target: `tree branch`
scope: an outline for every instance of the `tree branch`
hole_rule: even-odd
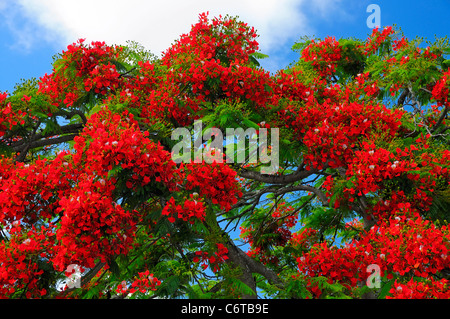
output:
[[[30,147],[29,143],[28,145],[27,143],[22,149],[20,152],[19,156],[14,160],[17,162],[21,162],[25,160],[27,154]],[[40,125],[40,120],[35,126],[32,133],[33,139],[36,135],[36,132],[38,128]]]
[[[10,145],[13,149],[16,152],[20,150],[21,146],[27,143],[32,144],[32,143],[42,139],[48,138],[52,136],[64,134],[68,134],[72,133],[73,134],[78,133],[84,128],[83,124],[78,123],[80,124],[72,124],[60,127],[58,133],[53,132],[44,135],[40,133],[38,134],[33,134],[33,135],[30,140],[25,139],[15,142]],[[34,147],[29,147],[32,148]]]
[[[308,170],[303,170],[303,166],[299,166],[299,167],[295,173],[284,175],[278,175],[264,174],[254,171],[249,170],[242,168],[237,169],[237,172],[240,177],[242,177],[262,182],[266,183],[275,184],[290,184],[308,177],[315,174],[318,174],[320,171],[316,169]]]
[[[447,105],[443,111],[442,111],[441,115],[436,124],[432,127],[431,132],[433,133],[437,130],[444,120],[448,112],[449,108]]]
[[[407,88],[405,88],[405,89],[402,93],[397,102],[397,106],[399,107],[403,105],[405,101],[405,100],[409,93],[409,89]]]
[[[283,283],[276,273],[262,264],[256,260],[250,257],[230,240],[228,242],[228,254],[229,258],[235,265],[239,265],[243,273],[240,279],[243,282],[252,289],[255,293],[255,295],[249,295],[242,297],[247,299],[251,298],[256,298],[256,283],[253,277],[252,273],[257,273],[265,277],[270,283],[282,288],[285,287]]]
[[[87,120],[87,119],[83,112],[79,110],[75,110],[69,111],[61,110],[54,115],[58,116],[58,115],[66,117],[66,119],[70,119],[74,116],[76,115],[80,116],[81,119],[84,124],[86,124]]]
[[[36,141],[28,144],[28,146],[27,150],[39,147],[57,144],[70,141],[74,139],[78,134],[69,134],[71,135],[66,135],[55,138],[42,140]],[[16,152],[20,150],[20,147],[13,147],[13,148]]]
[[[81,286],[83,286],[90,282],[91,279],[102,269],[105,264],[106,263],[99,262],[93,267],[95,268],[90,269],[86,275],[82,276],[81,281]],[[73,287],[68,289],[67,289],[62,292],[64,294],[66,294],[75,290],[76,289],[78,289],[78,287]]]

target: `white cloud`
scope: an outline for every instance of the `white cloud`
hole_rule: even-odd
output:
[[[85,38],[89,41],[97,40],[105,41],[109,44],[123,44],[128,40],[137,41],[157,55],[167,48],[182,34],[189,31],[191,24],[195,23],[200,13],[209,11],[210,17],[227,14],[238,15],[240,19],[255,27],[260,35],[258,39],[262,52],[270,54],[286,44],[290,45],[301,36],[313,32],[310,26],[310,18],[303,13],[302,6],[307,5],[315,9],[322,16],[328,7],[337,7],[339,0],[324,0],[309,2],[305,0],[230,0],[226,1],[204,0],[196,0],[192,1],[182,0],[149,1],[141,0],[15,0],[0,0],[0,4],[6,1],[15,2],[15,11],[8,13],[10,22],[7,26],[14,31],[17,41],[30,47],[37,41],[51,42],[64,47],[80,38]],[[27,22],[22,26],[15,25],[12,13],[22,15]]]
[[[7,28],[14,39],[14,43],[9,43],[9,47],[12,48],[19,49],[23,51],[29,51],[32,45],[34,36],[33,37],[33,32],[36,28],[32,26],[32,24],[28,22],[26,23],[17,23],[21,14],[20,6],[12,1],[6,0],[0,0],[0,13],[1,25]]]

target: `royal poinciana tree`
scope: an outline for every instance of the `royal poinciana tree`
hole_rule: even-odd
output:
[[[299,55],[297,62],[273,74],[261,68],[257,60],[267,57],[259,52],[255,29],[232,17],[210,18],[203,13],[196,24],[158,58],[133,41],[122,47],[79,40],[54,58],[53,73],[17,84],[13,92],[0,94],[0,296],[4,298],[223,298],[450,298],[450,225],[449,127],[450,47],[445,38],[426,44],[419,39],[407,39],[390,27],[375,29],[367,39],[302,39],[292,47]],[[279,169],[274,175],[261,172],[262,162],[175,162],[170,154],[175,143],[170,132],[182,127],[192,131],[196,119],[225,133],[226,128],[279,129]],[[78,285],[65,279],[74,277],[76,271],[82,273]]]

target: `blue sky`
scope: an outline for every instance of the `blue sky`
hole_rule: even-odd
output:
[[[418,36],[433,40],[435,35],[439,37],[446,36],[450,30],[450,21],[447,16],[450,11],[450,0],[420,1],[356,0],[230,0],[226,1],[202,0],[189,1],[175,0],[160,1],[128,0],[126,6],[119,0],[0,0],[0,91],[12,91],[14,86],[20,79],[37,78],[51,71],[52,56],[64,49],[79,38],[85,38],[89,41],[96,40],[105,41],[109,44],[125,44],[125,40],[135,40],[157,55],[167,47],[181,34],[188,32],[191,24],[195,23],[200,12],[209,11],[211,16],[222,14],[238,15],[242,20],[256,27],[260,36],[261,51],[270,57],[261,63],[268,70],[273,72],[289,64],[297,57],[290,49],[295,40],[304,35],[313,36],[322,38],[326,36],[366,38],[371,31],[366,22],[371,13],[365,12],[369,4],[377,4],[380,8],[381,26],[397,24],[409,39]]]

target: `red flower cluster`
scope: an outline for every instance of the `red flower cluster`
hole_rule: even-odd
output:
[[[393,137],[397,131],[400,125],[400,118],[403,112],[397,111],[391,111],[383,106],[368,104],[355,103],[332,104],[324,103],[319,107],[311,105],[307,105],[304,109],[298,110],[295,118],[291,125],[300,133],[305,133],[303,139],[304,144],[308,147],[308,153],[304,157],[308,167],[321,169],[326,162],[331,168],[344,167],[353,160],[354,154],[353,149],[359,145],[362,136],[369,137],[380,132]]]
[[[131,284],[131,288],[128,288],[126,284],[122,283],[117,286],[116,291],[119,294],[125,294],[129,293],[132,294],[138,291],[142,293],[145,293],[150,290],[154,291],[157,290],[157,286],[160,286],[161,281],[154,277],[153,273],[150,273],[148,269],[144,272],[138,272],[138,278]]]
[[[15,125],[19,124],[23,125],[25,123],[25,119],[26,113],[20,110],[16,111],[12,111],[12,107],[10,102],[6,102],[7,97],[7,93],[0,93],[0,137],[4,136],[6,130],[11,130]]]
[[[449,226],[438,227],[407,209],[407,205],[404,205],[404,209],[395,216],[372,228],[358,240],[354,241],[343,248],[328,247],[326,242],[314,245],[310,251],[298,259],[300,272],[313,276],[326,276],[330,282],[338,281],[349,288],[356,286],[358,282],[363,282],[368,278],[367,266],[374,264],[379,265],[381,272],[380,276],[391,280],[394,276],[400,280],[408,280],[414,276],[426,278],[430,278],[430,274],[435,274],[450,266],[450,260],[448,256],[450,249],[450,230]],[[442,283],[448,285],[448,281],[443,279]]]
[[[303,228],[301,231],[293,233],[292,236],[290,240],[290,244],[295,248],[300,249],[298,250],[308,251],[311,247],[313,245],[317,242],[318,238],[317,236],[319,232],[315,229],[311,228]]]
[[[104,95],[111,89],[116,89],[119,84],[119,74],[116,69],[115,65],[111,64],[110,61],[116,59],[121,50],[121,47],[112,47],[108,46],[103,42],[92,42],[91,45],[86,46],[81,38],[78,42],[68,46],[67,51],[63,51],[61,56],[50,75],[46,74],[40,80],[38,93],[48,96],[52,105],[59,107],[63,104],[67,107],[72,106],[79,98],[87,92],[93,91],[98,94]]]
[[[199,20],[196,24],[192,26],[191,31],[187,34],[182,35],[178,41],[164,53],[162,60],[165,64],[172,65],[173,61],[192,62],[188,60],[193,53],[200,60],[217,59],[219,55],[230,60],[240,60],[247,61],[250,54],[254,53],[258,48],[258,43],[253,39],[257,36],[253,27],[250,28],[246,23],[239,22],[234,19],[221,17],[213,19],[211,24],[208,20],[208,13],[203,13],[199,15]]]
[[[204,221],[205,217],[205,209],[202,201],[194,199],[194,197],[191,193],[191,199],[186,199],[183,204],[183,206],[177,205],[173,197],[169,200],[165,206],[162,211],[162,215],[169,216],[168,220],[173,223],[176,221],[176,218],[186,221],[192,224],[197,220]]]
[[[355,78],[355,86],[353,87],[347,87],[346,90],[346,94],[349,95],[358,95],[362,96],[365,95],[369,97],[375,97],[379,94],[380,90],[379,88],[376,80],[371,80],[370,77],[370,73],[366,72],[367,73],[362,73],[357,75]]]
[[[183,126],[189,125],[198,117],[196,113],[207,103],[213,100],[226,98],[233,99],[244,99],[254,103],[256,107],[267,108],[273,96],[273,84],[269,73],[252,67],[251,55],[258,50],[255,30],[244,23],[231,18],[215,18],[210,22],[206,14],[202,14],[189,33],[184,35],[165,52],[161,60],[163,66],[140,61],[136,77],[121,77],[112,61],[116,60],[122,47],[110,47],[101,42],[94,42],[87,47],[82,39],[69,46],[58,61],[52,73],[41,78],[39,92],[48,96],[52,104],[58,106],[64,104],[68,107],[91,91],[104,97],[106,103],[123,103],[132,108],[137,108],[139,116],[146,122],[151,124],[157,119]]]
[[[422,281],[415,281],[412,279],[405,284],[396,281],[390,291],[391,296],[385,297],[388,299],[450,299],[450,283],[445,279],[437,280],[432,277],[428,280]]]
[[[58,199],[63,196],[67,195],[72,186],[71,182],[75,179],[74,175],[65,159],[66,152],[61,152],[52,162],[45,159],[39,159],[33,163],[27,164],[19,163],[15,163],[10,159],[0,158],[0,199],[0,222],[3,226],[8,227],[9,223],[22,220],[22,222],[27,224],[32,225],[38,220],[42,219],[46,220],[55,217],[55,210],[58,206]]]
[[[377,218],[388,218],[392,212],[396,210],[398,204],[407,203],[417,211],[428,211],[431,204],[433,194],[439,180],[444,181],[449,181],[449,171],[446,166],[450,162],[448,150],[444,151],[438,157],[434,154],[425,152],[417,156],[418,147],[412,145],[403,149],[398,148],[393,152],[377,147],[372,143],[364,143],[361,150],[356,152],[346,171],[346,182],[343,190],[345,199],[351,202],[355,200],[354,195],[361,196],[369,193],[383,191],[386,195],[383,199],[370,208],[370,212]],[[330,196],[336,190],[334,186],[339,185],[332,177],[328,176],[325,181],[324,186]],[[414,186],[408,194],[403,191],[395,191],[395,185],[406,181]],[[418,137],[416,145],[420,146],[424,139]],[[340,198],[334,203],[338,208]],[[426,172],[422,169],[427,166]],[[427,148],[425,143],[423,147]]]
[[[262,247],[269,246],[285,246],[290,241],[295,240],[291,231],[292,228],[297,224],[298,212],[295,211],[293,207],[283,202],[278,204],[272,213],[272,219],[267,220],[264,225],[260,225],[252,224],[247,227],[240,226],[241,237],[250,245],[250,250],[246,253],[251,257],[256,258],[265,264],[278,262],[278,258],[274,255],[267,251]],[[255,238],[255,234],[258,234],[261,238],[257,240]],[[265,229],[261,233],[261,229]]]
[[[404,37],[403,37],[399,40],[394,40],[393,46],[392,46],[395,51],[399,51],[400,50],[407,47],[408,45],[408,40]]]
[[[48,250],[54,245],[55,236],[52,224],[49,227],[41,226],[39,230],[34,227],[27,231],[23,229],[19,221],[15,221],[9,231],[10,235],[9,241],[1,241],[0,246],[0,298],[7,298],[7,296],[15,294],[27,298],[39,298],[47,293],[40,280],[44,272],[38,265],[38,259],[47,257],[52,252]]]
[[[240,98],[248,100],[260,107],[265,107],[272,94],[266,87],[270,84],[270,77],[269,73],[249,66],[250,60],[250,55],[258,50],[258,44],[254,39],[256,35],[255,30],[246,24],[230,18],[214,18],[210,24],[206,13],[199,16],[199,22],[194,25],[189,33],[182,35],[180,39],[165,52],[161,60],[168,70],[164,77],[160,77],[160,85],[165,89],[150,92],[147,99],[147,104],[143,106],[143,113],[162,119],[174,119],[178,124],[183,126],[191,124],[196,118],[195,114],[210,100],[228,98],[233,99]]]
[[[359,196],[367,194],[378,190],[382,181],[395,178],[406,172],[415,180],[416,176],[411,174],[419,169],[416,163],[412,160],[413,154],[411,152],[418,149],[413,145],[409,148],[405,148],[405,150],[398,150],[396,155],[382,148],[376,148],[374,144],[364,142],[362,150],[355,152],[353,161],[350,164],[346,175],[357,177],[354,183],[355,187],[348,190],[353,193],[356,192]],[[348,178],[353,180],[351,177]]]
[[[24,287],[17,284],[22,281],[37,283],[42,272],[37,265],[37,256],[44,258],[57,270],[62,271],[70,264],[74,263],[87,268],[93,267],[98,260],[106,262],[112,257],[127,253],[134,243],[136,212],[126,210],[118,204],[114,191],[118,179],[117,170],[122,170],[121,180],[129,187],[141,187],[151,183],[161,183],[170,189],[176,186],[173,176],[177,166],[171,160],[169,152],[145,137],[146,133],[141,133],[137,124],[132,115],[126,112],[119,116],[105,109],[90,117],[84,129],[79,136],[75,138],[74,153],[62,151],[53,160],[39,159],[29,164],[17,163],[5,158],[0,159],[0,223],[8,228],[20,221],[28,228],[40,221],[60,220],[58,225],[50,223],[47,229],[41,228],[39,240],[28,233],[27,245],[16,246],[14,240],[4,241],[1,246],[4,252],[0,257],[0,264],[4,265],[3,275],[8,274],[9,280],[16,282],[16,287]],[[18,260],[25,263],[26,275],[13,271],[9,264]],[[27,288],[32,296],[40,293],[39,287],[28,284]],[[26,227],[14,230],[19,237],[27,234]],[[13,288],[1,291],[5,296],[14,293]],[[33,259],[28,259],[28,251],[33,251]],[[44,238],[46,243],[39,244]],[[114,168],[117,174],[111,174]]]
[[[383,43],[389,40],[390,34],[391,36],[394,32],[394,31],[391,26],[388,26],[384,28],[382,32],[379,31],[378,27],[373,29],[371,36],[366,43],[365,48],[365,54],[369,55],[370,54],[375,53],[381,45]]]
[[[228,250],[223,244],[219,243],[216,244],[216,249],[213,253],[209,253],[205,251],[197,251],[193,260],[194,263],[202,262],[202,265],[203,269],[204,269],[208,268],[208,262],[210,266],[213,266],[213,271],[216,272],[221,269],[220,268],[220,264],[224,263],[228,258],[227,253],[228,255]]]
[[[220,102],[240,103],[248,111],[264,115],[272,106],[277,114],[264,127],[273,127],[280,123],[301,142],[301,154],[306,170],[329,168],[323,188],[335,199],[335,208],[346,203],[352,212],[355,200],[367,199],[363,214],[376,218],[376,225],[342,248],[331,248],[325,243],[317,243],[318,231],[308,228],[296,233],[291,232],[297,221],[297,211],[283,203],[274,209],[268,219],[255,213],[241,230],[251,246],[249,255],[266,263],[277,263],[277,255],[268,253],[267,247],[291,245],[301,254],[298,263],[300,272],[309,277],[325,275],[332,282],[340,281],[350,289],[367,278],[367,265],[378,264],[384,277],[397,279],[390,294],[394,298],[448,298],[448,281],[431,278],[449,266],[450,230],[448,226],[438,227],[420,217],[431,205],[434,192],[449,185],[450,150],[428,150],[431,136],[421,136],[414,141],[401,141],[402,120],[409,121],[404,111],[390,109],[373,101],[381,97],[385,83],[375,75],[387,74],[399,66],[405,68],[419,58],[434,62],[440,55],[436,50],[409,49],[406,39],[394,41],[392,47],[398,56],[382,56],[383,71],[355,75],[353,65],[359,67],[361,60],[390,44],[393,28],[375,29],[365,44],[343,46],[331,36],[320,42],[313,41],[303,50],[301,59],[316,71],[314,78],[295,67],[272,76],[256,66],[255,53],[258,49],[255,30],[233,18],[217,18],[209,21],[206,14],[201,14],[199,22],[168,49],[158,63],[138,62],[135,69],[121,76],[118,71],[121,49],[97,41],[85,46],[83,39],[69,46],[54,64],[53,74],[43,76],[39,84],[39,98],[59,108],[74,108],[90,99],[102,98],[108,106],[89,116],[83,130],[74,140],[74,152],[62,151],[52,160],[39,158],[26,164],[0,157],[0,226],[10,234],[10,239],[0,242],[0,297],[17,296],[24,291],[26,297],[38,297],[47,293],[39,280],[45,275],[43,262],[61,271],[73,263],[90,268],[100,261],[106,262],[120,254],[127,254],[136,242],[136,225],[145,212],[138,212],[125,205],[127,197],[160,190],[174,192],[160,213],[173,223],[205,221],[207,203],[228,212],[242,194],[237,173],[224,163],[195,163],[176,165],[161,145],[154,143],[142,129],[146,125],[170,128],[189,125]],[[16,111],[7,100],[7,94],[0,92],[0,138],[9,130],[28,121],[23,111]],[[210,252],[197,251],[194,260],[216,272],[227,259],[228,249],[222,244],[214,244]],[[435,116],[440,106],[449,107],[450,68],[433,86],[427,86],[438,105],[432,107]],[[147,269],[132,283],[130,292],[154,290],[160,283]],[[392,97],[405,85],[401,80],[389,86]],[[352,72],[339,79],[332,76],[351,64]],[[51,115],[55,107],[37,111]],[[429,115],[427,124],[435,125],[436,119]],[[22,103],[35,102],[24,94]],[[311,285],[310,290],[320,295],[320,290]],[[334,82],[349,80],[345,87]],[[118,285],[119,292],[128,288]]]
[[[189,163],[181,166],[180,169],[185,179],[185,183],[184,188],[188,191],[197,191],[200,197],[211,200],[212,203],[219,205],[223,209],[227,211],[236,203],[238,198],[242,195],[239,184],[236,178],[237,173],[224,163],[219,163],[215,162],[211,164],[207,164],[203,161],[202,163]]]
[[[274,98],[272,102],[276,105],[281,98],[286,98],[290,101],[302,101],[308,98],[308,96],[313,97],[313,96],[307,87],[302,80],[302,72],[294,70],[293,69],[292,74],[287,73],[282,69],[275,74],[274,78],[274,82],[272,86],[274,93]]]
[[[110,63],[103,65],[99,67],[95,67],[90,73],[90,77],[87,78],[84,83],[85,89],[88,92],[94,89],[94,92],[98,94],[105,95],[108,89],[114,89],[118,86],[119,80],[119,74],[116,69],[116,66]]]
[[[437,101],[439,107],[443,105],[446,107],[450,107],[449,101],[450,95],[449,91],[450,85],[450,68],[449,68],[436,83],[433,88],[432,93],[433,98]]]
[[[152,181],[161,182],[170,188],[174,186],[173,175],[177,166],[171,159],[170,153],[166,151],[159,145],[147,138],[148,132],[141,133],[138,124],[130,113],[126,111],[121,115],[112,113],[107,109],[93,114],[82,133],[73,140],[77,143],[73,146],[77,152],[73,157],[74,165],[80,165],[84,162],[85,170],[89,170],[89,174],[99,175],[106,179],[109,172],[115,167],[129,172],[129,178],[126,184],[129,188],[134,188],[148,184]]]
[[[65,269],[68,264],[75,263],[88,268],[94,268],[97,257],[103,262],[107,262],[110,257],[128,252],[133,242],[135,224],[130,213],[125,211],[122,207],[112,200],[112,191],[115,187],[109,182],[103,185],[102,181],[94,181],[91,177],[80,181],[76,188],[72,190],[70,197],[63,197],[60,201],[58,210],[63,213],[60,226],[56,233],[59,243],[57,252],[53,259],[54,266],[60,270]]]
[[[151,182],[163,183],[170,188],[174,186],[172,179],[176,164],[170,160],[170,154],[161,147],[145,137],[146,133],[141,133],[132,115],[125,112],[120,116],[105,109],[100,112],[92,115],[81,134],[75,138],[74,148],[77,152],[72,157],[73,164],[82,171],[77,178],[77,186],[71,189],[70,194],[61,198],[57,211],[63,214],[60,228],[57,232],[57,237],[60,242],[61,247],[54,259],[54,265],[63,268],[70,261],[86,267],[93,267],[95,259],[99,258],[104,262],[110,257],[121,254],[125,254],[132,246],[134,235],[133,212],[126,212],[114,199],[113,192],[118,178],[114,176],[109,177],[109,172],[115,168],[127,171],[126,187],[135,188],[147,185]]]
[[[342,49],[338,41],[336,41],[334,37],[326,37],[324,40],[316,43],[314,39],[310,41],[312,42],[302,52],[302,57],[304,61],[308,61],[312,62],[313,67],[318,72],[320,77],[324,78],[328,77],[336,71],[337,64],[341,59],[341,53]]]

